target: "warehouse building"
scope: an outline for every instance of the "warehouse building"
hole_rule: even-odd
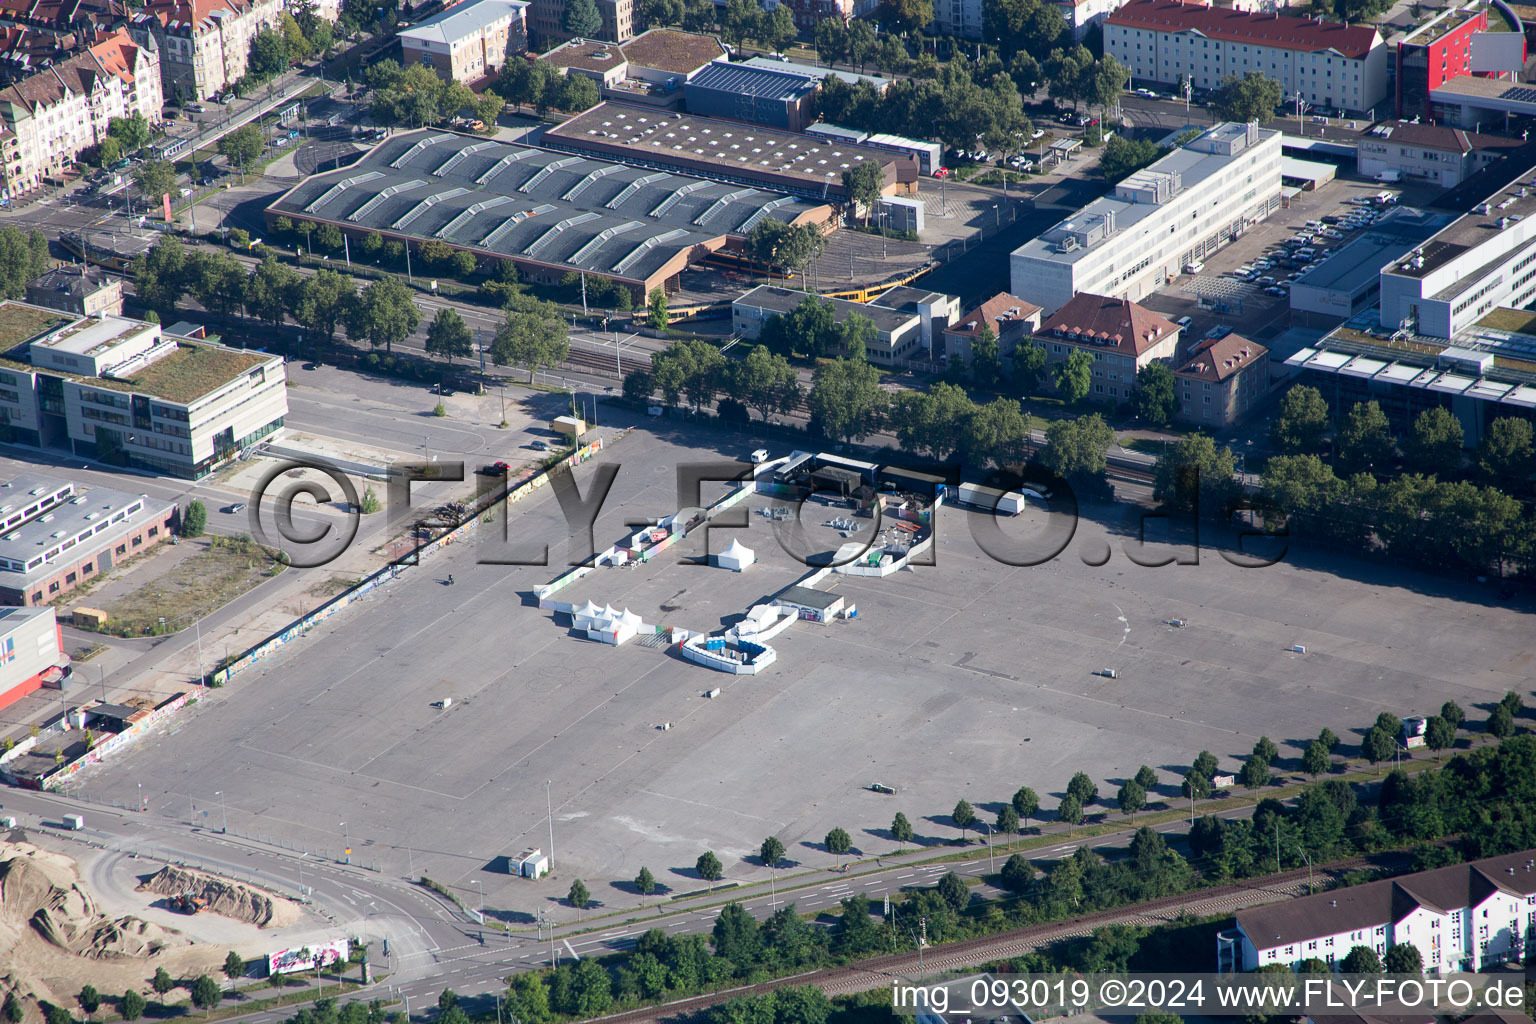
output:
[[[512,260],[526,278],[555,284],[571,272],[587,273],[629,286],[640,303],[653,288],[675,289],[678,276],[690,262],[739,240],[765,217],[793,224],[823,224],[832,216],[830,207],[764,189],[740,188],[663,171],[652,171],[615,162],[424,129],[393,136],[350,167],[311,176],[273,203],[266,212],[269,223],[279,217],[316,224],[332,224],[354,238],[372,232],[415,246],[432,239],[483,257]]]
[[[160,325],[102,313],[81,319],[15,301],[0,303],[0,338],[10,345],[0,357],[0,418],[12,441],[183,478],[199,479],[282,429],[288,409],[283,359],[260,352],[236,350],[163,332]]]
[[[1398,206],[1391,209],[1382,219],[1320,263],[1314,265],[1291,285],[1289,300],[1294,323],[1317,326],[1331,326],[1374,307],[1379,302],[1381,270],[1399,260],[1452,220],[1452,215]]]
[[[758,66],[721,60],[713,63],[689,80],[685,87],[685,100],[690,113],[702,116],[724,118],[797,133],[814,121],[815,96],[820,86],[820,79],[783,68]]]
[[[781,192],[824,201],[844,200],[842,173],[863,161],[873,161],[883,170],[886,194],[915,194],[918,175],[917,162],[904,155],[756,126],[609,102],[600,105],[543,133],[539,144],[551,149]]]
[[[1097,200],[1014,251],[1011,258],[1012,293],[1039,303],[1050,315],[1082,291],[1138,301],[1279,209],[1281,198],[1281,132],[1230,122],[1218,125],[1116,184],[1114,192]]]
[[[0,484],[0,597],[0,605],[33,606],[51,602],[121,562],[148,550],[171,534],[177,520],[177,506],[145,496],[96,487],[81,491],[71,481],[28,472]]]
[[[69,668],[70,658],[63,652],[61,632],[52,607],[29,608],[12,607],[0,609],[0,711],[49,683],[61,679]]]

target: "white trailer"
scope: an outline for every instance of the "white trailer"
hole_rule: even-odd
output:
[[[959,502],[988,511],[995,510],[998,514],[1009,515],[1017,515],[1026,509],[1026,497],[1018,491],[1006,491],[971,483],[962,483],[958,490]]]

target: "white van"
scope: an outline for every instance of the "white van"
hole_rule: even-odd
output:
[[[769,453],[767,449],[760,448],[751,452],[751,459],[754,464],[760,464],[766,462],[769,457]]]

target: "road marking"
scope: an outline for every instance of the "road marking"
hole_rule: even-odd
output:
[[[915,877],[915,873],[910,873],[908,874],[896,876],[899,879],[903,879]]]

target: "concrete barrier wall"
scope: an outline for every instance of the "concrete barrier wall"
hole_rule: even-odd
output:
[[[184,692],[158,706],[149,716],[119,733],[111,734],[100,740],[81,757],[48,776],[41,786],[46,790],[52,790],[86,766],[100,763],[108,757],[142,738],[151,728],[184,707],[194,696],[189,692]]]

